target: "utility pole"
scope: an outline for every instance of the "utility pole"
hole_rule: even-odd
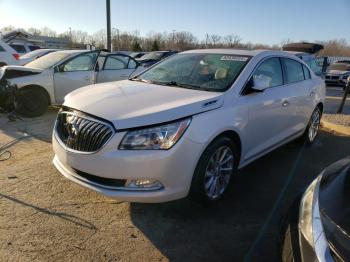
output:
[[[350,91],[350,75],[347,79],[347,83],[345,88],[342,100],[337,112],[339,114],[341,114],[343,110],[344,105],[346,101],[347,96]]]
[[[110,0],[106,0],[106,10],[107,26],[107,50],[110,51],[111,51],[111,27],[110,10]]]
[[[177,30],[173,30],[173,33],[172,46],[173,51],[175,48],[175,31]]]

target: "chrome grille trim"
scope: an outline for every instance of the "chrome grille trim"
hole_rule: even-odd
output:
[[[54,129],[55,136],[61,145],[68,151],[87,154],[95,153],[101,149],[113,136],[115,134],[115,130],[113,126],[107,122],[89,116],[79,111],[73,110],[63,110],[58,113]]]

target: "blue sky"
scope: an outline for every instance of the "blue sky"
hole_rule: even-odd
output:
[[[204,39],[206,33],[223,35],[228,34],[237,34],[245,41],[272,44],[279,44],[282,40],[289,39],[296,41],[303,40],[311,41],[318,40],[326,40],[344,38],[350,43],[350,0],[295,0],[291,1],[275,0],[165,0],[136,0],[132,1],[120,0],[111,0],[112,27],[117,27],[122,31],[130,31],[139,30],[141,37],[151,31],[160,32],[168,32],[185,30],[191,32],[200,39]],[[46,26],[60,33],[68,30],[69,26],[77,31],[78,29],[92,33],[105,27],[105,0],[99,0],[4,0],[0,0],[0,28],[9,25],[25,28],[34,27],[40,28]]]

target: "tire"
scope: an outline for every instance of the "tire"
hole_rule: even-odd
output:
[[[24,88],[19,91],[16,97],[16,112],[25,117],[35,117],[43,115],[47,110],[49,105],[49,102],[47,96],[43,91],[38,88],[34,88],[29,87],[25,88]]]
[[[304,142],[306,145],[310,145],[314,142],[316,138],[320,127],[320,123],[322,115],[321,111],[320,111],[319,107],[316,107],[313,112],[310,118],[309,122],[305,131],[301,137],[300,140],[300,142]],[[313,121],[315,120],[314,117],[316,117],[317,122]],[[315,134],[310,134],[310,132],[315,132]]]
[[[199,160],[193,176],[190,192],[190,198],[208,203],[216,202],[221,199],[229,187],[232,176],[236,173],[238,165],[239,155],[236,144],[230,139],[227,137],[223,136],[214,140],[205,150]],[[217,163],[216,158],[222,158],[222,160]]]

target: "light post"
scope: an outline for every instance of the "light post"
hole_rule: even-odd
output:
[[[111,28],[110,11],[110,0],[106,0],[106,10],[107,26],[107,50],[111,51]]]
[[[342,113],[344,105],[346,101],[347,96],[350,90],[350,76],[348,76],[346,85],[343,96],[342,100],[337,112],[338,114]]]

